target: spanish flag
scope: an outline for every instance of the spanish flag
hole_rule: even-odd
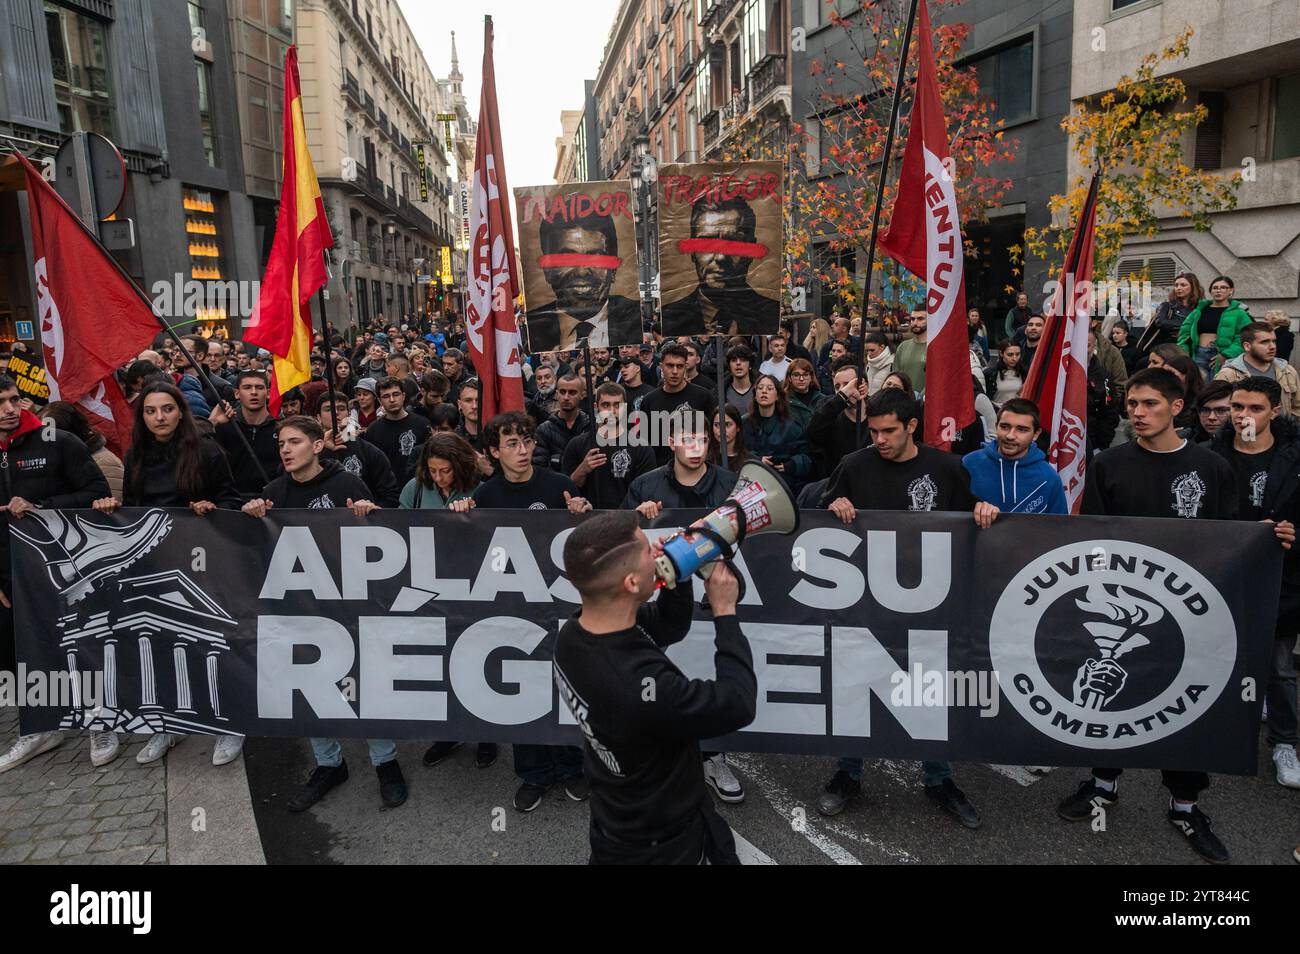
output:
[[[269,350],[275,358],[270,390],[270,412],[278,416],[282,395],[294,387],[310,380],[310,357],[312,338],[310,299],[328,281],[323,251],[334,246],[316,175],[307,146],[302,106],[296,47],[290,46],[285,53],[283,128],[283,180],[277,226],[268,263],[262,281],[258,302],[244,336],[244,341]]]

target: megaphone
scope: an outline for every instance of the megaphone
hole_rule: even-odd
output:
[[[761,533],[793,533],[798,529],[799,515],[791,492],[781,476],[766,464],[753,461],[742,466],[730,497],[697,525],[675,533],[664,541],[662,554],[656,560],[656,575],[662,586],[672,588],[696,572],[707,580],[715,561],[731,559],[737,547],[749,536]]]

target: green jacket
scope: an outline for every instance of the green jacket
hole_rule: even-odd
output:
[[[1228,303],[1219,323],[1215,347],[1225,363],[1243,353],[1241,333],[1245,326],[1253,321],[1245,306],[1233,298]],[[1184,319],[1176,342],[1194,358],[1198,340],[1197,326],[1203,310],[1212,304],[1211,300],[1207,299],[1201,301]]]

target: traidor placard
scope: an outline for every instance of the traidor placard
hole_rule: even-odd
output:
[[[712,748],[1041,765],[1105,765],[1253,773],[1280,578],[1281,550],[1265,523],[1004,515],[987,531],[962,514],[863,512],[847,527],[825,511],[803,511],[799,529],[790,536],[759,534],[744,541],[736,564],[747,585],[738,611],[760,687],[755,721]],[[113,515],[38,510],[11,524],[16,630],[25,671],[104,686],[104,699],[70,708],[23,708],[22,730],[77,728],[261,735],[471,739],[506,742],[577,742],[580,737],[552,679],[550,653],[560,623],[576,610],[577,595],[559,563],[566,537],[581,517],[545,511],[382,511],[363,519],[341,510],[274,512],[264,520],[222,510],[201,518],[186,510],[123,510]],[[713,624],[702,614],[668,656],[688,675],[708,679],[713,671]],[[669,511],[647,533],[664,537],[701,514]]]
[[[778,331],[782,280],[783,221],[783,165],[778,162],[671,164],[660,167],[658,178],[658,218],[662,323],[664,336],[716,334],[741,335],[771,335]]]
[[[612,347],[642,343],[642,325],[632,196],[627,182],[587,182],[514,189],[518,213],[518,236],[526,306],[524,340],[527,353],[540,353],[583,346]]]

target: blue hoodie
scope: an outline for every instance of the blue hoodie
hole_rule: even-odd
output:
[[[1068,510],[1062,483],[1055,469],[1047,462],[1044,452],[1035,444],[1031,444],[1026,454],[1018,460],[1007,460],[998,452],[998,441],[989,440],[981,449],[963,456],[963,464],[971,477],[971,491],[978,499],[994,504],[1002,513],[1067,514]]]

